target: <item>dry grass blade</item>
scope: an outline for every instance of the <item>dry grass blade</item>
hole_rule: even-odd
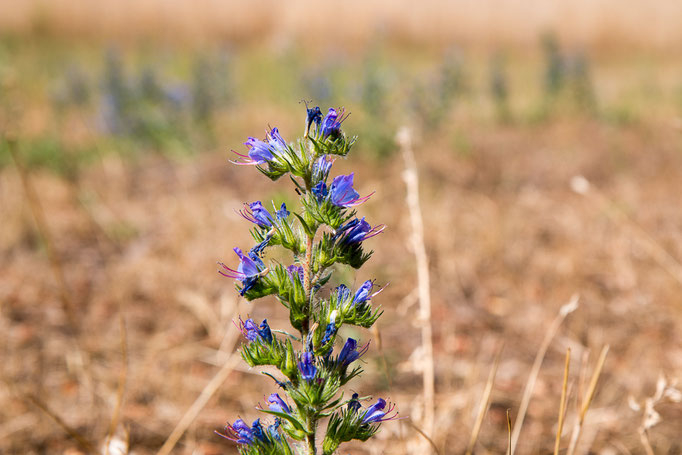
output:
[[[491,395],[499,363],[502,350],[502,345],[497,351],[492,368],[489,374],[480,402],[477,416],[466,452],[467,455],[471,455],[473,451],[476,442],[478,438],[484,417],[488,409]]]
[[[168,455],[173,449],[184,433],[215,393],[228,377],[240,360],[240,356],[235,355],[232,353],[227,359],[222,367],[204,388],[199,396],[185,413],[158,452],[158,455]],[[229,324],[228,333],[226,337],[230,341],[226,344],[233,347],[241,333],[234,324]],[[239,305],[237,305],[234,317],[237,317],[239,310]]]
[[[572,313],[578,306],[578,302],[579,298],[577,294],[572,296],[569,302],[562,306],[558,314],[551,324],[538,351],[529,375],[519,409],[517,420],[514,425],[512,435],[512,455],[516,447],[520,434],[524,420],[539,372],[547,350],[552,340],[556,334],[561,324],[568,314]]]
[[[572,433],[567,455],[573,455],[579,442],[585,417],[594,397],[596,391],[596,387],[604,365],[609,348],[607,344],[602,350],[594,372],[591,378],[586,395],[582,403],[577,421]]]
[[[506,415],[508,430],[508,440],[507,451],[507,455],[511,455],[512,449],[512,424],[510,410],[508,409],[507,408]]]
[[[646,231],[623,212],[614,210],[615,204],[606,196],[590,185],[590,183],[582,176],[574,176],[571,181],[571,186],[574,192],[586,196],[592,196],[599,207],[614,223],[628,230],[631,236],[642,245],[645,250],[659,265],[663,269],[667,272],[682,286],[682,264],[667,250]]]
[[[120,372],[115,405],[105,443],[105,450],[104,455],[109,455],[110,443],[118,425],[120,417],[120,413],[123,401],[127,378],[128,359],[127,342],[127,334],[124,317],[122,313],[120,313],[119,323],[120,327],[120,344],[122,364],[121,370]]]
[[[46,415],[50,418],[70,436],[86,453],[93,454],[97,453],[97,451],[93,444],[88,441],[88,440],[69,425],[58,415],[47,406],[48,405],[33,395],[27,394],[22,397],[37,407]]]
[[[434,441],[421,429],[409,418],[406,419],[406,420],[414,430],[418,432],[431,446],[433,448],[437,455],[441,455],[441,453]]]
[[[560,441],[562,433],[566,410],[567,398],[567,393],[569,372],[571,353],[571,349],[567,347],[563,380],[559,412],[557,432],[555,442],[554,455],[558,455],[559,451]]]
[[[649,440],[647,431],[644,427],[639,429],[640,440],[642,444],[645,449],[647,455],[655,455],[655,452],[654,452]]]
[[[435,399],[435,380],[433,350],[431,312],[430,279],[427,254],[424,243],[424,228],[419,198],[419,189],[418,174],[416,162],[412,148],[410,131],[404,126],[398,133],[397,140],[401,147],[406,168],[403,174],[407,192],[407,203],[411,221],[412,232],[411,241],[416,259],[417,265],[420,310],[419,319],[421,327],[423,358],[423,380],[424,412],[423,427],[426,432],[433,435],[434,427]]]
[[[7,142],[10,155],[19,174],[26,198],[47,254],[49,262],[60,290],[60,300],[70,329],[74,335],[78,333],[79,326],[75,311],[74,304],[69,293],[65,278],[61,261],[54,247],[54,242],[47,223],[44,211],[41,205],[35,189],[30,180],[29,174],[17,150],[17,145],[15,140],[8,139]]]

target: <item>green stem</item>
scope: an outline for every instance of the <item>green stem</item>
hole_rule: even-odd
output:
[[[311,455],[316,455],[315,436],[314,434],[310,434],[309,436],[308,434],[308,454]]]

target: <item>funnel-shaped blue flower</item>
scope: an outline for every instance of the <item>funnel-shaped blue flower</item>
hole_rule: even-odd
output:
[[[333,238],[343,244],[352,244],[359,243],[365,240],[381,233],[385,227],[384,225],[379,225],[372,228],[369,223],[366,222],[364,217],[360,220],[354,218],[338,228]]]
[[[265,266],[261,259],[254,252],[249,252],[248,256],[243,254],[242,250],[238,248],[233,249],[240,259],[240,263],[237,270],[232,269],[221,263],[217,263],[222,267],[224,271],[219,270],[220,274],[226,277],[236,279],[241,281],[243,286],[240,292],[242,296],[250,289],[254,286],[259,277],[266,271]]]
[[[244,155],[236,152],[233,152],[240,157],[240,161],[231,161],[235,164],[246,165],[261,165],[273,160],[287,152],[288,147],[286,142],[282,137],[276,127],[270,130],[266,136],[266,140],[262,141],[250,136],[244,144],[249,148],[248,154]]]
[[[391,420],[397,418],[397,413],[391,416],[390,413],[394,410],[395,406],[391,404],[388,409],[384,412],[387,402],[383,399],[379,398],[378,401],[367,409],[363,417],[363,423],[379,423],[384,421]]]
[[[302,354],[300,363],[298,361],[298,367],[301,374],[302,379],[309,381],[315,378],[317,372],[317,368],[313,365],[314,359],[313,354],[307,351]]]
[[[292,412],[286,402],[276,393],[272,393],[268,398],[269,408],[271,411],[289,414]]]
[[[347,175],[341,175],[334,178],[329,189],[329,197],[332,204],[344,208],[356,206],[364,202],[371,197],[373,193],[360,199],[359,193],[353,188],[354,173]]]
[[[323,138],[325,139],[331,136],[334,138],[340,134],[340,130],[341,124],[348,116],[344,115],[344,111],[342,108],[338,113],[334,108],[330,108],[327,115],[324,118],[321,123],[320,130]]]
[[[348,338],[337,359],[337,364],[342,368],[347,367],[351,363],[359,358],[367,351],[369,346],[368,344],[363,347],[358,351],[357,348],[358,345],[356,340],[352,338]]]

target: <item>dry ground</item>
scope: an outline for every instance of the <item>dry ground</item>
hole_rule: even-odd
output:
[[[623,128],[575,118],[545,125],[520,127],[461,124],[471,141],[464,153],[443,140],[421,139],[416,148],[432,283],[437,405],[435,443],[443,453],[463,453],[496,348],[504,344],[490,409],[482,427],[477,453],[504,453],[507,436],[505,410],[515,418],[532,361],[552,319],[573,294],[580,294],[580,307],[566,319],[550,346],[532,400],[516,453],[549,453],[553,448],[566,347],[573,348],[568,428],[573,424],[576,393],[585,393],[579,377],[592,374],[598,352],[607,343],[611,348],[586,422],[583,453],[645,453],[638,432],[643,416],[628,407],[629,396],[640,402],[653,394],[660,374],[671,379],[682,375],[682,342],[679,329],[682,318],[682,210],[682,137],[679,130],[654,122]],[[285,182],[269,183],[253,170],[228,165],[228,153],[218,152],[178,161],[153,157],[133,164],[109,155],[88,168],[73,182],[42,171],[30,173],[63,274],[79,327],[69,327],[56,280],[15,166],[0,171],[0,317],[3,387],[0,392],[0,452],[9,454],[74,453],[84,450],[27,397],[33,396],[82,436],[97,446],[104,441],[116,404],[122,364],[120,319],[124,322],[128,362],[119,428],[128,432],[134,454],[154,453],[235,346],[224,341],[235,314],[268,317],[272,326],[286,326],[286,315],[269,299],[248,304],[237,299],[232,283],[215,273],[215,260],[232,261],[231,247],[249,244],[246,223],[234,213],[241,203],[268,195],[293,200],[292,190]],[[346,274],[351,283],[373,278],[390,285],[375,301],[386,309],[377,333],[357,333],[373,342],[358,391],[391,397],[404,415],[419,421],[420,341],[416,320],[414,258],[406,246],[409,233],[400,154],[378,161],[363,156],[362,144],[336,171],[355,169],[361,193],[378,192],[363,208],[371,222],[387,223],[386,233],[370,241],[376,255],[358,275]],[[183,438],[175,453],[234,453],[234,446],[212,434],[229,418],[256,418],[255,404],[273,388],[270,380],[240,366],[232,373]],[[680,453],[681,406],[664,402],[657,407],[663,421],[648,434],[656,453]],[[376,442],[347,449],[354,453],[406,453],[417,433],[404,421],[386,423]],[[569,181],[580,174],[592,184],[586,195],[573,192]],[[237,146],[235,138],[225,138],[225,148]]]

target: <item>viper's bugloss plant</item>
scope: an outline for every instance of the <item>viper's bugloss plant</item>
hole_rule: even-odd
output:
[[[358,361],[370,346],[351,338],[339,340],[339,330],[344,324],[370,328],[382,313],[380,308],[372,305],[372,300],[382,289],[376,290],[374,281],[368,279],[356,291],[343,284],[331,289],[323,287],[330,281],[336,263],[359,269],[373,253],[364,249],[364,242],[382,232],[384,225],[372,225],[363,217],[358,217],[355,208],[373,195],[361,196],[354,187],[354,173],[336,176],[329,181],[334,159],[347,155],[357,138],[348,138],[340,127],[347,116],[342,109],[330,109],[324,116],[319,107],[307,108],[303,138],[288,143],[276,128],[270,128],[263,140],[251,137],[245,142],[247,149],[234,163],[253,166],[273,181],[288,174],[301,201],[299,212],[283,204],[268,209],[261,201],[247,202],[239,214],[253,225],[251,232],[256,244],[247,251],[234,247],[239,262],[235,267],[220,263],[219,273],[236,281],[236,290],[249,301],[272,295],[289,310],[289,319],[298,336],[279,330],[273,332],[265,319],[259,324],[252,319],[239,320],[238,326],[245,340],[241,348],[242,359],[250,366],[274,366],[281,374],[270,375],[279,391],[269,394],[267,407],[258,407],[259,411],[270,416],[272,423],[262,423],[260,418],[249,424],[239,418],[226,426],[222,436],[238,443],[241,454],[316,454],[319,448],[326,455],[334,453],[341,443],[355,439],[365,441],[377,432],[382,422],[396,418],[395,408],[382,399],[364,409],[357,393],[346,399],[341,387],[363,372]],[[291,264],[265,261],[269,248],[282,247],[291,253]],[[329,419],[324,436],[320,434],[320,421]]]

